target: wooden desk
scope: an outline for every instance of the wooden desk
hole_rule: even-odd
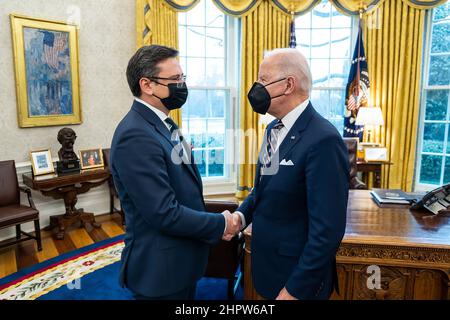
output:
[[[450,299],[450,214],[439,215],[435,216],[425,211],[411,211],[406,208],[379,208],[371,199],[369,191],[365,190],[350,190],[346,232],[337,254],[338,274],[341,295],[333,294],[332,299],[364,300],[373,299]],[[253,288],[250,271],[251,237],[251,226],[244,231],[245,240],[244,283],[244,299],[262,299]],[[381,289],[368,289],[367,282],[370,275],[367,271],[369,265],[376,265],[380,267],[381,275]]]
[[[33,189],[39,191],[45,196],[49,196],[55,199],[64,199],[66,213],[59,215],[50,216],[50,225],[45,228],[45,230],[52,230],[57,228],[55,233],[57,239],[64,239],[65,229],[78,222],[83,227],[88,223],[97,228],[101,226],[95,220],[93,213],[84,212],[82,208],[76,210],[77,196],[88,191],[92,188],[100,185],[106,181],[110,175],[109,170],[107,169],[86,170],[79,173],[64,175],[59,176],[55,174],[34,177],[31,173],[27,173],[23,174],[23,180],[24,184]]]
[[[380,188],[381,186],[381,174],[382,166],[385,165],[389,165],[392,163],[386,162],[373,162],[357,161],[357,171],[365,174],[372,173],[374,174],[373,187],[376,188]],[[368,180],[369,179],[364,179],[364,181],[367,185]]]

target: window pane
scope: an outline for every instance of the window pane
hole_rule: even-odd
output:
[[[193,85],[203,85],[205,82],[205,60],[202,58],[187,58],[187,67],[189,74],[187,75],[187,79],[186,81],[188,86]]]
[[[190,119],[188,120],[189,124],[189,130],[187,134],[183,132],[183,133],[187,138],[190,144],[195,148],[205,148],[207,139],[206,134],[206,120],[196,119]]]
[[[206,28],[206,56],[209,57],[218,57],[223,58],[225,55],[224,48],[225,50],[225,42],[224,29],[222,28]]]
[[[188,25],[201,26],[205,25],[205,4],[203,0],[202,2],[197,5],[191,10],[187,12],[187,23]]]
[[[202,177],[206,175],[206,165],[205,156],[206,152],[203,150],[194,150],[196,149],[193,150],[194,162],[197,166]]]
[[[206,26],[211,27],[224,27],[225,25],[225,19],[224,15],[217,7],[213,2],[214,1],[206,1],[206,13],[207,11],[206,20]]]
[[[423,152],[431,152],[442,153],[443,149],[445,129],[445,124],[425,123],[424,127],[423,144]]]
[[[426,155],[422,155],[421,162],[420,183],[431,184],[440,184],[440,179],[442,160],[442,156]]]
[[[327,118],[338,130],[339,132],[343,132],[343,126],[344,117],[343,119],[345,104],[345,90],[331,90],[330,93],[330,109]]]
[[[425,120],[444,120],[446,119],[448,100],[449,90],[427,90],[426,93],[426,109]]]
[[[450,85],[450,55],[443,55],[441,56],[431,56],[430,59],[429,84],[430,85]]]
[[[309,12],[305,14],[297,17],[295,21],[295,25],[298,27],[303,28],[310,28],[311,26],[311,12]]]
[[[431,51],[433,53],[450,53],[450,21],[444,21],[437,23],[433,26],[432,36]]]
[[[296,29],[296,37],[297,49],[308,59],[310,56],[310,41],[311,31],[308,29]]]
[[[344,15],[337,11],[335,7],[333,6],[331,6],[332,10],[332,20],[331,24],[332,28],[337,28],[346,27],[350,28],[351,26],[351,17]]]
[[[222,149],[214,149],[209,151],[208,168],[208,172],[209,170],[208,176],[224,176],[224,150]]]
[[[186,25],[186,13],[184,12],[179,12],[178,15],[178,24],[181,25]]]
[[[225,120],[210,120],[212,119],[208,120],[208,131],[207,129],[208,134],[207,147],[224,147],[225,139]]]
[[[445,167],[443,183],[446,184],[450,182],[450,157],[445,157]]]
[[[330,73],[329,77],[330,77],[328,85],[332,87],[345,87],[347,83],[349,73],[350,65],[350,60],[348,59],[331,59],[330,62]]]
[[[194,57],[204,57],[205,55],[205,28],[201,27],[194,27],[188,26],[187,29],[187,56]]]
[[[315,109],[321,114],[327,117],[328,117],[329,113],[330,100],[329,99],[330,92],[327,90],[312,90],[311,99],[311,101]]]
[[[204,90],[190,90],[189,93],[188,97],[189,111],[189,118],[204,118],[208,117],[208,113],[206,91]]]
[[[328,58],[330,55],[330,29],[313,29],[312,31],[311,48],[311,57],[316,58]]]
[[[226,91],[222,90],[208,90],[208,102],[210,109],[210,117],[217,117],[224,118],[225,116],[225,106],[227,102]]]
[[[329,59],[311,59],[311,70],[313,77],[313,87],[317,87],[326,86],[328,85],[329,63]]]
[[[322,1],[321,3],[316,6],[312,12],[312,27],[315,28],[330,28],[330,26],[331,18],[330,20],[331,7],[328,1]]]
[[[207,72],[206,77],[206,83],[204,84],[211,86],[224,86],[225,84],[225,60],[223,59],[213,58],[209,58],[207,59],[206,60],[206,68]]]
[[[432,20],[436,21],[442,19],[450,19],[450,2],[446,2],[445,4],[441,5],[433,10],[434,12],[434,19]]]
[[[350,59],[350,48],[351,32],[351,28],[346,29],[332,30],[331,35],[331,47],[330,58],[345,58]]]
[[[184,26],[179,26],[179,48],[180,56],[186,56],[187,52],[186,43],[186,27]]]

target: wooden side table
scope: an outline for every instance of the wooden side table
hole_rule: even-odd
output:
[[[57,239],[63,239],[67,228],[78,223],[80,227],[84,227],[89,224],[98,229],[101,225],[95,221],[94,214],[85,211],[81,208],[77,209],[75,206],[77,202],[77,196],[87,192],[91,189],[100,185],[107,181],[110,175],[109,169],[105,168],[106,169],[88,170],[82,171],[78,173],[67,175],[61,175],[59,176],[55,174],[43,176],[33,176],[32,173],[26,173],[22,175],[24,184],[33,189],[39,191],[44,195],[57,199],[63,199],[66,211],[64,214],[50,216],[50,225],[44,229],[49,231],[55,229],[55,234]]]
[[[371,162],[359,161],[358,159],[357,164],[357,171],[360,172],[367,174],[368,173],[373,173],[374,175],[373,187],[376,188],[381,188],[381,174],[382,166],[385,165],[389,165],[392,163],[388,162]],[[366,183],[367,185],[367,181],[365,181]]]

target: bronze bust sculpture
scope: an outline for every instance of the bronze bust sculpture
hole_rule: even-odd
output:
[[[62,146],[58,153],[59,159],[61,161],[66,163],[67,162],[74,160],[78,160],[78,158],[76,154],[73,150],[73,146],[75,141],[77,137],[74,131],[70,128],[62,128],[58,133],[57,140],[59,141]]]
[[[78,157],[77,156],[73,149],[74,143],[77,137],[74,131],[70,128],[65,127],[58,131],[57,139],[62,146],[58,152],[59,160],[60,160],[57,164],[57,169],[58,173],[64,173],[79,172],[80,169]]]

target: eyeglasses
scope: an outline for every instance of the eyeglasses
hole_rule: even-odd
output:
[[[187,81],[186,80],[186,75],[182,74],[180,75],[178,75],[166,78],[162,77],[150,77],[150,79],[167,80],[183,82]]]

